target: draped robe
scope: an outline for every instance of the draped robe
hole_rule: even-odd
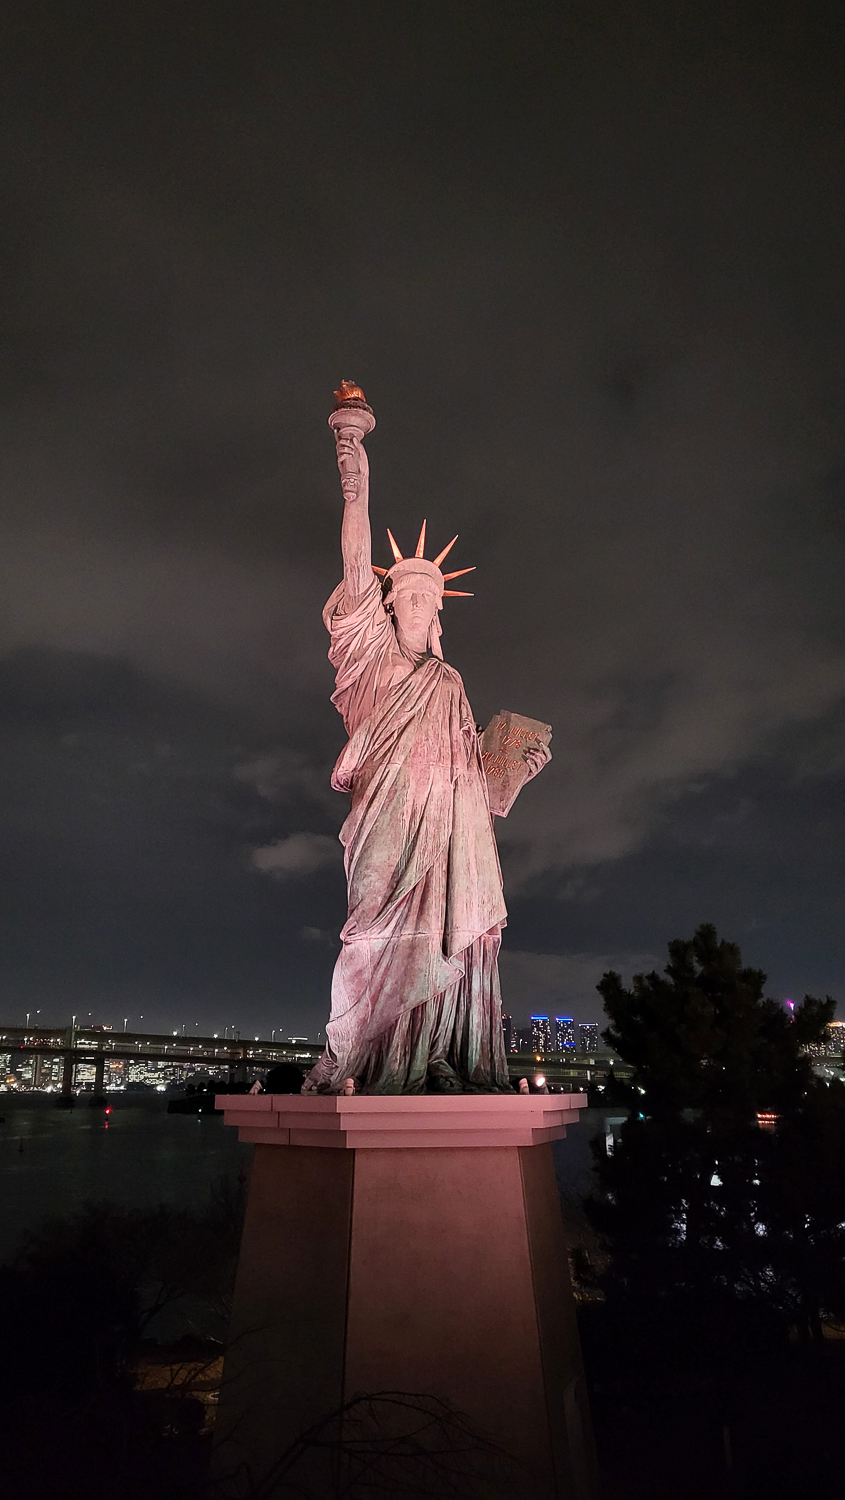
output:
[[[331,636],[329,657],[336,670],[335,702],[350,737],[333,771],[332,787],[351,793],[351,809],[339,836],[344,848],[349,900],[341,952],[334,972],[327,1049],[306,1087],[338,1090],[349,1075],[368,1092],[420,1091],[428,1087],[507,1088],[497,957],[506,916],[500,870],[476,728],[459,674],[435,655],[412,658],[402,652],[376,580],[348,611],[342,583],[329,598],[323,617]]]

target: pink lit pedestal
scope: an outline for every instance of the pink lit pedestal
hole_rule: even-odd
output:
[[[465,1414],[474,1430],[523,1462],[507,1493],[547,1500],[594,1500],[594,1453],[551,1147],[587,1103],[584,1095],[440,1096],[221,1096],[225,1117],[255,1149],[216,1437],[218,1474],[229,1473],[241,1462],[255,1478],[265,1474],[298,1435],[357,1395],[391,1391],[434,1395]]]

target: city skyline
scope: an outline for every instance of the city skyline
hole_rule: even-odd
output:
[[[216,1033],[222,1036],[243,1030],[245,1035],[253,1029],[237,1018],[238,1001],[216,1011],[216,1019],[206,1020],[213,1006],[209,1003],[198,1016],[195,1010],[190,1018],[175,1011],[156,1024],[156,1017],[162,1017],[161,1003],[154,997],[147,1000],[144,1011],[123,1010],[119,1004],[104,1003],[98,1010],[89,1010],[82,1004],[75,1008],[57,1001],[26,1007],[5,1006],[0,1024],[65,1027],[70,1024],[92,1027],[108,1027],[118,1031],[122,1027],[176,1034],[183,1028],[210,1036]],[[574,1005],[558,1002],[542,1012],[531,1009],[530,997],[520,1006],[508,1004],[507,995],[503,994],[503,1013],[511,1017],[515,1030],[528,1028],[536,1014],[554,1023],[574,1023],[575,1027],[587,1024],[603,1030],[608,1023],[598,993],[594,1001],[588,989]],[[299,1002],[291,1002],[288,1015],[268,1013],[266,1026],[258,1034],[269,1037],[271,1032],[316,1037],[323,1035],[326,1016],[311,1015],[312,1031],[306,1032],[296,1019],[309,1016],[306,997],[300,997]],[[772,996],[787,1008],[794,1003],[789,997]],[[647,968],[662,971],[664,960],[656,959]],[[502,967],[507,977],[510,955],[504,953]],[[633,971],[622,978],[631,978]],[[178,1014],[178,1024],[172,1025]],[[577,1036],[573,1045],[579,1046]]]
[[[504,10],[489,28],[476,12],[429,3],[399,27],[380,12],[281,11],[252,26],[233,14],[195,33],[101,6],[91,26],[47,0],[7,37],[8,66],[18,83],[6,111],[6,372],[0,548],[0,986],[19,1012],[47,1006],[167,1026],[324,1027],[346,893],[338,834],[348,804],[328,783],[343,742],[320,611],[340,577],[338,476],[327,418],[340,379],[360,381],[379,418],[370,441],[375,562],[387,562],[386,527],[411,547],[422,518],[475,565],[473,595],[444,616],[443,647],[483,725],[502,707],[553,725],[553,761],[496,828],[508,904],[501,968],[504,1004],[514,1015],[554,1009],[602,1020],[595,985],[609,968],[625,976],[663,967],[666,943],[710,921],[768,976],[772,996],[845,995],[843,746],[845,742],[843,288],[839,250],[845,204],[826,111],[840,108],[834,53],[773,16],[758,47],[737,12],[695,20],[689,50],[666,23],[629,26],[619,10]]]
[[[232,1066],[249,1066],[251,1076],[260,1076],[279,1061],[294,1061],[304,1069],[317,1057],[323,1043],[318,1039],[280,1036],[220,1039],[219,1053],[208,1044],[219,1039],[172,1032],[173,1048],[169,1057],[166,1037],[140,1033],[135,1038],[103,1026],[80,1027],[72,1031],[81,1054],[68,1074],[65,1067],[70,1029],[33,1025],[29,1037],[41,1051],[26,1050],[27,1037],[11,1036],[0,1022],[0,1092],[52,1092],[87,1091],[101,1094],[126,1092],[139,1087],[159,1090],[178,1089],[195,1080],[213,1080],[220,1086],[230,1077]],[[600,1039],[597,1023],[579,1021],[577,1043],[556,1047],[559,1032],[552,1033],[549,1016],[534,1016],[530,1027],[514,1028],[512,1016],[502,1013],[506,1053],[537,1061],[550,1056],[568,1065],[588,1067],[597,1060],[611,1060],[616,1054]],[[841,1078],[845,1048],[845,1021],[831,1021],[824,1044],[807,1049],[826,1078]],[[553,1044],[547,1048],[543,1027]],[[101,1074],[93,1057],[100,1057]],[[554,1018],[571,1024],[573,1018]]]
[[[830,5],[521,0],[315,6],[44,0],[14,5],[3,31],[0,527],[0,1289],[3,1477],[12,1500],[276,1500],[289,1494],[501,1496],[501,1500],[838,1500],[845,1352],[845,7]]]

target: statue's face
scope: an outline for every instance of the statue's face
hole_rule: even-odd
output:
[[[408,639],[425,642],[440,605],[439,592],[422,575],[412,576],[400,583],[393,593],[391,601],[395,623],[398,631]]]

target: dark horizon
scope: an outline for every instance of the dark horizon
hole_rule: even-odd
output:
[[[457,531],[454,567],[476,565],[473,599],[446,601],[443,646],[483,724],[501,707],[553,723],[553,763],[497,826],[509,913],[501,966],[505,1008],[523,1025],[532,1009],[602,1022],[599,976],[664,967],[667,942],[712,921],[781,998],[843,993],[845,865],[845,479],[842,14],[820,7],[579,6],[428,6],[401,16],[383,3],[318,12],[256,5],[247,17],[198,5],[46,3],[18,16],[7,41],[4,433],[0,645],[4,1021],[17,1024],[27,1011],[138,1026],[314,1035],[324,1028],[346,894],[337,835],[347,805],[328,780],[343,743],[320,609],[339,577],[340,490],[327,417],[340,378],[359,380],[378,417],[370,440],[375,562],[386,561],[385,526],[412,545],[424,516],[438,549]]]

